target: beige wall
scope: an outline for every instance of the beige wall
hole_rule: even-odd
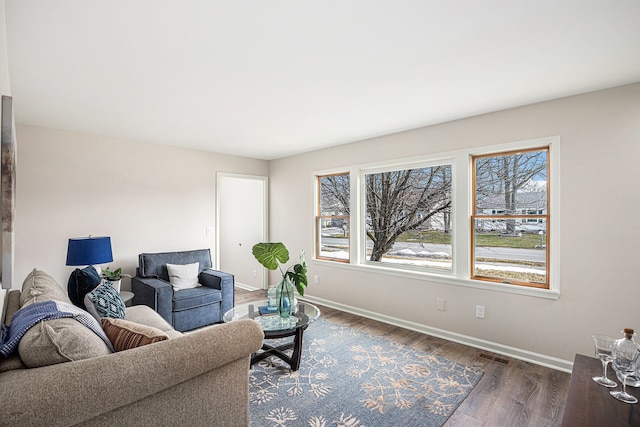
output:
[[[7,41],[6,26],[5,0],[0,0],[0,95],[11,95],[10,80],[8,61]]]
[[[432,280],[380,274],[366,270],[310,261],[310,276],[320,275],[320,285],[311,284],[306,291],[310,296],[399,323],[408,323],[420,329],[441,331],[515,354],[529,352],[549,358],[545,363],[572,361],[575,353],[592,354],[591,333],[604,333],[616,336],[626,326],[640,328],[640,288],[636,266],[639,253],[640,233],[636,218],[640,209],[640,190],[637,185],[640,154],[640,83],[452,122],[273,161],[270,173],[270,239],[285,242],[290,250],[304,249],[313,255],[313,171],[365,163],[558,135],[561,141],[560,169],[561,197],[560,299],[553,300],[457,286]],[[486,305],[486,320],[475,319],[475,304]],[[446,312],[436,311],[436,298],[447,299]]]
[[[16,287],[20,287],[25,276],[32,268],[44,269],[65,286],[73,267],[65,267],[67,242],[70,237],[93,235],[111,236],[114,260],[110,265],[123,268],[125,272],[133,274],[137,265],[137,255],[142,252],[166,251],[208,248],[215,249],[215,235],[206,235],[206,227],[215,225],[215,178],[217,172],[242,173],[260,175],[268,175],[268,162],[164,146],[19,125],[17,129],[18,147],[16,218]],[[122,288],[128,289],[130,283],[126,278]]]

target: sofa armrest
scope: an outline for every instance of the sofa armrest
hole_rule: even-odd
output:
[[[245,359],[238,367],[248,374],[251,354],[257,351],[262,346],[263,332],[257,323],[247,318],[236,321],[218,325],[172,339],[100,357],[38,368],[13,370],[0,375],[0,401],[3,409],[0,423],[4,425],[57,426],[76,424],[136,402],[140,400],[196,378],[217,368]],[[189,396],[190,399],[202,399],[202,396]]]
[[[228,273],[215,270],[209,268],[202,271],[199,276],[199,283],[205,286],[221,290],[222,295],[221,312],[223,314],[234,307],[235,303],[234,276]]]
[[[134,305],[145,305],[157,312],[171,325],[173,325],[172,317],[173,305],[173,288],[170,283],[157,278],[145,277],[140,277],[136,276],[131,279],[131,285],[134,296],[132,303]]]

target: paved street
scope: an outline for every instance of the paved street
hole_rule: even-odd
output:
[[[494,247],[478,247],[476,250],[476,256],[480,258],[492,258],[510,260],[515,260],[537,262],[544,262],[546,259],[546,251],[538,249],[527,249]],[[410,250],[417,254],[422,252],[437,253],[445,253],[450,256],[451,254],[451,245],[434,244],[410,242],[398,242],[394,244],[393,251]],[[347,247],[347,238],[334,238],[323,238],[323,243],[332,246],[342,246]]]

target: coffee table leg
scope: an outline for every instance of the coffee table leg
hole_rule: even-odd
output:
[[[303,337],[303,333],[305,328],[298,328],[295,335],[294,340],[293,353],[292,353],[290,366],[293,371],[297,371],[300,366],[302,349]]]
[[[251,360],[251,365],[256,363],[271,356],[275,356],[284,361],[291,366],[291,358],[286,355],[284,351],[293,347],[295,343],[291,342],[286,344],[276,347],[263,343],[262,352],[253,354]]]
[[[292,371],[297,371],[300,366],[302,352],[303,334],[305,328],[298,328],[293,335],[294,339],[292,342],[276,347],[271,346],[263,342],[262,353],[254,353],[251,358],[251,365],[252,365],[270,356],[274,356],[289,364]],[[294,348],[291,357],[285,354],[284,350]]]

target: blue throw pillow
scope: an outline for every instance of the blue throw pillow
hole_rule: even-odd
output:
[[[68,282],[68,295],[73,304],[83,309],[85,308],[84,300],[87,293],[95,289],[101,281],[99,274],[93,266],[89,266],[82,269],[75,268],[71,275]]]
[[[87,294],[84,301],[85,303],[86,310],[90,313],[100,322],[100,319],[104,317],[124,319],[125,315],[125,305],[119,293],[110,285],[104,284],[100,284],[92,291]]]

